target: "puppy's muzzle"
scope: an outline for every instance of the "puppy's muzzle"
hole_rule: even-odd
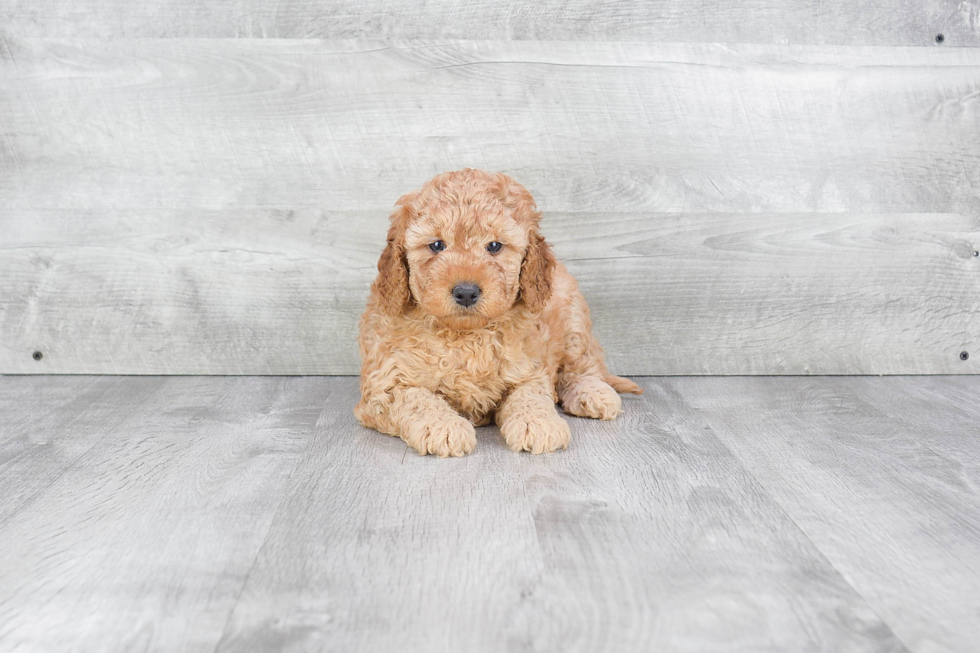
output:
[[[475,284],[467,282],[462,282],[457,284],[453,287],[452,294],[454,299],[457,304],[464,307],[469,307],[475,304],[479,299],[481,292],[480,288]]]

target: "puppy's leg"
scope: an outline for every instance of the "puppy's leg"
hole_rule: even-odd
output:
[[[396,387],[390,391],[390,398],[380,410],[370,410],[364,401],[354,410],[361,423],[388,434],[398,436],[421,455],[432,454],[442,457],[466,455],[472,451],[476,444],[475,430],[472,424],[456,412],[445,399],[422,387]]]
[[[605,420],[613,420],[623,412],[622,401],[615,389],[597,375],[560,374],[559,395],[563,410],[568,414]]]
[[[557,385],[558,394],[564,411],[573,415],[613,421],[623,411],[619,392],[642,394],[642,389],[630,380],[610,374],[606,366],[604,352],[597,339],[592,332],[592,325],[588,307],[582,294],[574,286],[569,293],[570,300],[560,322],[564,332],[564,350],[561,362]]]
[[[542,378],[537,378],[513,389],[497,408],[495,419],[508,446],[515,451],[529,451],[536,454],[567,448],[570,438],[570,430],[567,422],[558,415],[554,399],[554,390],[549,382]]]

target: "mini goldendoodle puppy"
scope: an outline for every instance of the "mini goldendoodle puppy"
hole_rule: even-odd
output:
[[[469,169],[441,174],[398,200],[367,307],[360,324],[361,398],[354,411],[361,424],[401,438],[422,455],[463,456],[476,446],[475,427],[495,420],[507,444],[515,451],[551,452],[569,445],[570,428],[556,411],[556,400],[571,415],[611,420],[623,412],[619,392],[642,393],[635,383],[608,373],[601,347],[591,331],[590,312],[574,278],[557,262],[538,227],[541,216],[529,191],[506,175]]]

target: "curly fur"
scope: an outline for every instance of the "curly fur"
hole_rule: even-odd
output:
[[[600,345],[592,333],[589,310],[575,280],[555,258],[539,229],[541,216],[528,190],[506,175],[467,169],[440,175],[398,200],[367,307],[360,324],[361,398],[354,411],[361,424],[401,438],[422,455],[461,456],[472,451],[476,443],[474,427],[495,421],[508,445],[516,451],[549,452],[568,446],[570,431],[554,405],[559,401],[567,414],[610,420],[623,412],[619,392],[642,393],[632,381],[609,374]],[[482,291],[478,302],[469,308],[457,305],[451,289],[459,282],[475,283]],[[504,244],[499,253],[488,252],[486,246],[494,240]],[[428,246],[438,239],[446,244],[444,251],[434,252]]]

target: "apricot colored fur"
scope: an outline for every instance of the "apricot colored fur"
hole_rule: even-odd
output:
[[[401,438],[422,455],[461,456],[471,452],[476,444],[474,427],[495,420],[507,444],[515,451],[550,452],[567,447],[571,430],[555,409],[559,400],[568,414],[610,420],[623,412],[619,392],[642,393],[635,383],[607,372],[603,351],[591,330],[590,312],[574,278],[557,262],[539,229],[540,215],[528,190],[506,175],[467,169],[440,175],[398,200],[367,307],[360,324],[361,398],[354,411],[361,424]],[[452,288],[463,281],[478,285],[482,292],[476,304],[465,309],[453,300]],[[445,250],[435,253],[428,246],[438,239],[445,243]],[[490,253],[486,246],[494,240],[504,244],[498,253]]]

